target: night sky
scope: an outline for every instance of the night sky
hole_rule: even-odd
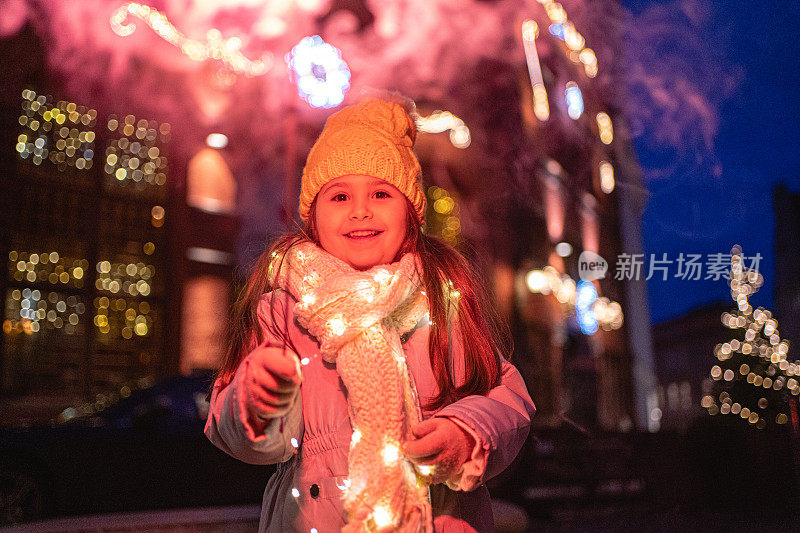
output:
[[[774,241],[775,222],[772,203],[772,188],[783,182],[793,191],[800,191],[800,147],[798,140],[800,113],[797,101],[800,84],[800,45],[797,38],[800,2],[769,2],[757,3],[737,1],[712,4],[707,39],[710,57],[722,57],[727,64],[742,72],[735,90],[719,107],[719,127],[712,154],[721,173],[699,168],[647,181],[651,196],[643,220],[645,254],[675,260],[680,252],[706,254],[729,253],[733,244],[741,244],[746,258],[759,251],[763,257],[760,270],[765,275],[765,284],[751,302],[774,310]],[[692,308],[715,301],[731,301],[727,281],[662,280],[654,276],[648,282],[651,317],[654,323],[678,316]],[[648,169],[661,167],[663,155],[648,145],[646,132],[635,144],[647,177]],[[635,14],[658,2],[643,0],[627,0],[623,3]],[[668,272],[671,279],[677,270],[673,264]]]

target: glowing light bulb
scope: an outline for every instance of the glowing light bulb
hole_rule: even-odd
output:
[[[584,108],[584,103],[581,90],[575,82],[568,82],[565,91],[565,97],[568,110],[568,114],[573,120],[577,120],[583,114]]]
[[[328,321],[327,326],[330,332],[335,335],[342,335],[346,328],[344,320],[340,317],[334,317]]]
[[[548,121],[550,114],[549,103],[547,97],[547,92],[543,83],[537,83],[532,86],[534,101],[534,113],[537,119],[543,122]]]
[[[394,522],[391,512],[387,507],[383,506],[376,506],[373,513],[373,519],[378,529],[386,527],[392,525]]]
[[[419,117],[416,122],[418,130],[428,133],[438,133],[450,130],[449,137],[452,145],[460,149],[467,148],[471,142],[471,137],[469,129],[462,120],[451,113],[446,111],[436,111],[427,117]]]
[[[400,456],[400,451],[398,445],[393,443],[389,443],[384,446],[382,452],[382,456],[386,464],[389,465],[393,464],[397,462]]]
[[[219,133],[212,133],[207,136],[206,141],[207,145],[212,148],[221,149],[227,146],[228,142],[228,138],[226,135]]]
[[[571,50],[576,51],[580,50],[584,47],[585,43],[585,39],[575,28],[571,23],[564,24],[564,40],[567,45]]]
[[[526,284],[529,290],[534,293],[538,293],[542,291],[548,284],[547,278],[543,271],[539,270],[531,270],[526,276]]]
[[[610,194],[614,190],[615,186],[614,169],[610,162],[605,161],[601,161],[599,168],[600,172],[601,188],[605,194]]]
[[[297,0],[297,4],[299,8],[306,10],[313,10],[320,6],[320,0]]]
[[[551,24],[549,28],[549,32],[554,36],[561,40],[565,40],[565,29],[562,23],[557,23],[555,24]]]
[[[425,476],[428,476],[432,474],[435,468],[431,465],[419,465],[418,468],[421,474]]]
[[[352,434],[351,441],[351,446],[352,446],[358,443],[361,439],[362,438],[362,434],[360,430],[356,429],[355,429]]]
[[[610,116],[607,113],[601,112],[596,115],[596,120],[598,127],[600,138],[603,143],[607,145],[613,141],[613,127]]]
[[[302,296],[302,301],[303,305],[308,306],[312,305],[314,304],[316,300],[316,296],[313,294],[306,294]]]
[[[378,283],[386,283],[392,278],[391,273],[384,269],[381,269],[376,272],[374,276],[374,280]]]
[[[597,59],[594,51],[588,48],[586,48],[581,51],[579,55],[579,59],[584,65],[584,69],[588,77],[593,78],[597,76],[598,72],[598,68]]]
[[[527,41],[532,41],[538,37],[539,33],[539,29],[538,25],[535,21],[531,20],[526,20],[522,25],[522,32],[523,38]]]
[[[572,252],[572,247],[569,243],[565,242],[561,242],[556,245],[555,250],[557,254],[561,257],[568,257]]]
[[[452,129],[449,135],[450,140],[452,145],[457,148],[461,149],[465,149],[470,145],[471,141],[471,137],[469,128],[462,124]]]
[[[291,491],[292,496],[296,498],[300,497],[300,493],[298,489],[296,488],[292,488]]]

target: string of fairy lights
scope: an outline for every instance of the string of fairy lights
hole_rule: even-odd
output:
[[[404,461],[407,466],[404,470],[410,481],[418,487],[424,486],[435,470],[435,466],[427,465],[416,465],[402,454],[400,442],[388,440],[382,443],[381,460],[388,466],[396,465],[398,461]],[[370,303],[379,289],[392,281],[393,275],[386,269],[378,269],[373,275],[371,282],[358,285],[352,293]],[[382,505],[375,505],[366,521],[370,531],[385,528],[396,524],[398,518],[390,507]],[[442,291],[448,314],[456,312],[462,294],[450,279],[443,284]],[[342,478],[336,483],[343,496],[363,497],[361,486],[349,478]],[[336,315],[327,320],[326,327],[330,335],[337,336],[344,334],[348,326],[344,316]],[[278,265],[283,264],[284,258],[280,253],[272,251],[267,274],[271,284],[275,284],[275,275]],[[365,435],[366,428],[354,426],[350,443],[351,449],[363,439],[369,439],[369,435]],[[406,359],[402,351],[396,351],[393,355],[400,375],[407,374]],[[317,297],[310,291],[301,296],[300,301],[302,305],[313,305]],[[307,288],[313,288],[318,282],[313,272],[302,279]],[[298,499],[303,495],[297,487],[292,487],[289,492],[293,498]],[[296,255],[297,261],[304,262],[309,258],[300,250]],[[301,444],[293,437],[290,441],[296,452]],[[300,362],[303,367],[312,361],[309,357],[303,357]],[[426,314],[425,319],[430,327],[435,327],[435,323]],[[312,533],[318,529],[311,528]],[[422,296],[427,296],[424,290]]]
[[[576,28],[574,24],[569,20],[566,12],[561,4],[552,0],[537,0],[543,7],[551,23],[548,31],[563,42],[569,51],[567,57],[574,63],[582,65],[586,74],[590,78],[596,77],[598,73],[598,67],[596,55],[591,48],[586,47],[586,40]]]
[[[720,414],[737,416],[762,430],[773,424],[782,425],[788,422],[787,407],[791,398],[800,395],[800,362],[788,360],[789,343],[780,336],[777,322],[769,311],[761,307],[753,308],[748,299],[763,285],[763,277],[757,270],[744,268],[741,248],[737,246],[732,253],[730,275],[730,293],[738,307],[732,312],[723,313],[721,319],[724,326],[742,333],[740,337],[717,345],[714,352],[718,362],[710,369],[710,378],[722,390],[715,394],[705,394],[700,403],[712,415]]]
[[[131,19],[140,19],[164,40],[180,49],[186,56],[195,61],[214,59],[221,61],[233,71],[250,77],[265,74],[272,66],[275,60],[269,52],[254,60],[248,58],[241,52],[242,40],[238,37],[223,38],[221,32],[216,29],[208,30],[205,42],[189,38],[175,28],[164,14],[147,5],[131,2],[120,6],[110,17],[111,28],[118,35],[123,37],[131,35],[136,29],[136,25]]]
[[[599,328],[608,331],[622,328],[624,317],[620,304],[605,297],[599,297],[596,289],[591,282],[583,280],[576,282],[566,275],[561,274],[551,266],[528,272],[524,280],[530,292],[554,295],[567,311],[574,314],[582,332],[592,334]],[[587,78],[592,79],[600,73],[595,51],[586,46],[586,40],[569,19],[564,7],[560,3],[549,0],[536,0],[544,9],[549,22],[547,34],[563,43],[561,49],[569,60],[580,66]],[[540,37],[540,26],[535,20],[530,19],[521,23],[521,34],[532,91],[533,114],[538,121],[544,123],[551,119],[549,98],[536,42]],[[576,81],[570,80],[564,85],[564,102],[568,117],[576,121],[580,120],[586,110],[582,91]],[[602,144],[609,145],[614,142],[614,129],[612,120],[608,113],[600,111],[595,114],[592,126]],[[597,170],[601,192],[611,195],[616,185],[613,165],[606,159],[600,159]]]
[[[437,110],[426,117],[417,117],[416,124],[419,131],[430,133],[439,133],[449,131],[449,138],[453,146],[460,149],[468,148],[471,142],[471,137],[469,129],[465,124],[463,120],[454,115],[450,112]]]
[[[548,33],[562,42],[565,55],[575,64],[581,65],[586,76],[591,79],[597,77],[599,70],[595,51],[586,46],[586,40],[569,19],[562,5],[551,0],[537,0],[543,7],[550,22]],[[539,24],[533,20],[525,20],[521,26],[521,34],[532,88],[534,117],[543,123],[550,119],[550,105],[544,79],[536,42],[540,35]],[[583,93],[576,81],[568,81],[563,92],[568,116],[574,120],[579,120],[585,112]],[[610,145],[615,137],[612,119],[606,112],[600,111],[594,115],[594,124],[600,141],[605,145]],[[613,165],[606,160],[602,160],[598,166],[602,192],[609,195],[615,188]]]

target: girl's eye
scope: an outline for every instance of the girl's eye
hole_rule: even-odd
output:
[[[378,191],[374,194],[379,198],[389,198],[391,197],[390,194],[384,191]]]
[[[344,193],[339,193],[332,197],[332,200],[337,202],[342,201],[346,201],[347,197],[348,196]]]

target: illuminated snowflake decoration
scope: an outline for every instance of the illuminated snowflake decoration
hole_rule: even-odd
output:
[[[346,63],[342,58],[340,50],[324,41],[317,35],[302,39],[287,55],[285,59],[297,88],[299,96],[313,107],[320,108],[331,108],[341,104],[350,85],[350,71]]]

